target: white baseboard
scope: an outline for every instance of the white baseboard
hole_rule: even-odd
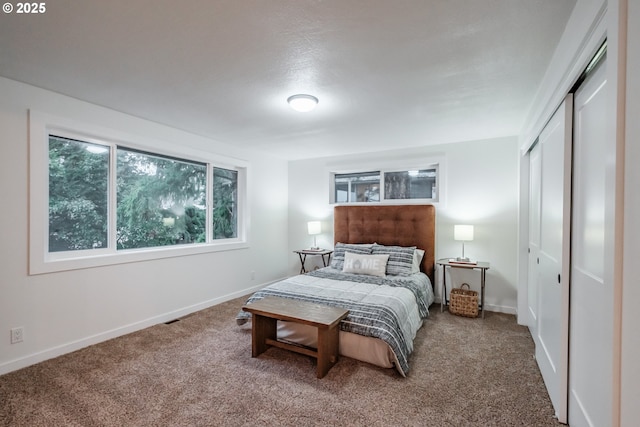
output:
[[[486,304],[486,307],[487,311],[503,313],[508,314],[515,315],[517,314],[517,310],[515,307],[501,306],[489,304]]]
[[[0,375],[2,375],[53,358],[111,339],[144,329],[158,324],[167,322],[222,303],[246,295],[250,294],[264,287],[281,279],[280,279],[258,285],[176,310],[169,312],[107,331],[103,332],[28,355],[0,364]]]

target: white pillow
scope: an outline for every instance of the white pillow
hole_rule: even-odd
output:
[[[415,249],[413,256],[412,273],[413,274],[418,273],[420,272],[420,268],[423,257],[424,257],[425,251],[420,249]]]
[[[385,273],[389,256],[388,254],[378,255],[372,255],[356,254],[349,252],[345,252],[345,255],[343,267],[343,272],[376,276],[385,276]]]

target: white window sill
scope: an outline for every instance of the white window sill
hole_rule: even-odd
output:
[[[42,259],[31,259],[29,270],[29,275],[34,275],[73,270],[153,260],[194,255],[249,248],[249,244],[245,241],[233,240],[235,241],[218,242],[207,244],[202,243],[190,245],[184,245],[127,250],[122,250],[114,253],[102,251],[101,252],[83,251],[76,256],[63,258],[54,254]]]

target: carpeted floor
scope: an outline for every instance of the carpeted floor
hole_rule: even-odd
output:
[[[467,319],[440,312],[439,306],[431,306],[432,315],[418,334],[408,377],[403,379],[393,369],[383,369],[342,357],[323,379],[316,379],[315,361],[307,356],[272,348],[258,358],[251,359],[250,326],[237,327],[234,317],[246,298],[240,298],[199,312],[168,325],[162,324],[11,373],[0,377],[0,426],[429,426],[557,426],[552,407],[533,357],[533,342],[526,328],[517,325],[513,316],[488,312],[485,319]]]

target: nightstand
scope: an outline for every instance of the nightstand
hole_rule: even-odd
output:
[[[441,312],[444,312],[444,306],[448,304],[446,297],[446,271],[447,267],[452,268],[475,269],[480,270],[481,274],[481,291],[480,295],[481,299],[480,304],[480,308],[483,319],[485,315],[485,286],[486,272],[491,265],[487,262],[477,262],[473,263],[461,262],[456,262],[454,259],[440,259],[436,263],[443,266],[443,273],[441,301]]]
[[[313,256],[321,256],[323,263],[324,267],[327,267],[329,263],[331,255],[333,252],[333,250],[329,250],[321,249],[317,250],[309,249],[303,249],[299,250],[292,251],[298,254],[300,259],[301,265],[300,274],[306,273],[305,264],[306,258],[308,255]]]

